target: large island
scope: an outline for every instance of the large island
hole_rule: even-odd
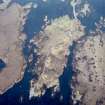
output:
[[[47,87],[48,88],[54,87],[54,91],[60,90],[59,89],[59,78],[62,74],[64,70],[65,65],[66,66],[68,55],[70,55],[70,51],[69,50],[70,46],[72,46],[73,42],[80,38],[80,37],[84,35],[84,28],[78,20],[72,19],[68,16],[62,16],[64,17],[60,17],[51,21],[51,24],[47,25],[46,28],[37,35],[36,35],[34,39],[32,39],[32,41],[37,47],[36,51],[37,49],[38,58],[35,70],[34,70],[38,77],[37,79],[31,81],[30,97],[36,96],[40,96],[44,94]]]
[[[24,71],[23,66],[24,68],[24,58],[22,52],[22,45],[24,41],[26,36],[20,31],[22,31],[22,27],[25,22],[27,12],[25,11],[27,10],[18,4],[14,3],[7,8],[1,10],[0,13],[0,60],[2,64],[0,64],[1,65],[5,64],[4,65],[6,66],[2,66],[0,69],[0,94],[2,94],[12,86],[16,83],[22,79]]]

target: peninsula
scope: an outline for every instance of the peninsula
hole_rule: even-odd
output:
[[[20,31],[22,31],[22,27],[25,22],[26,16],[28,12],[21,6],[19,4],[15,3],[13,3],[7,8],[1,11],[0,12],[0,58],[1,62],[5,64],[5,67],[1,68],[0,73],[0,94],[2,94],[6,91],[16,83],[22,79],[24,73],[24,69],[23,69],[25,62],[22,52],[22,45],[26,37],[26,35],[25,34]]]

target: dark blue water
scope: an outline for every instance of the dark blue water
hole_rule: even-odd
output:
[[[88,0],[89,3],[91,7],[91,15],[88,16],[90,17],[80,18],[81,22],[85,27],[86,25],[86,30],[88,34],[90,30],[95,30],[95,28],[96,28],[94,23],[99,21],[99,20],[101,16],[105,17],[105,0]]]
[[[27,39],[24,46],[23,51],[25,57],[28,65],[25,70],[25,73],[22,81],[17,84],[12,88],[7,91],[6,93],[1,96],[0,97],[0,105],[68,105],[69,102],[67,101],[70,97],[71,91],[69,85],[72,75],[72,67],[71,63],[72,59],[72,53],[69,57],[67,65],[68,65],[67,68],[64,68],[65,70],[63,74],[59,77],[60,87],[61,91],[57,93],[56,94],[52,99],[51,94],[54,87],[47,89],[45,95],[44,95],[41,97],[37,97],[31,100],[28,99],[29,91],[29,81],[36,75],[32,75],[31,71],[33,67],[33,65],[36,61],[37,60],[37,56],[33,53],[33,47],[36,47],[32,45],[29,45],[32,47],[29,49],[28,50],[29,41],[35,34],[33,33],[38,33],[42,30],[41,26],[45,24],[43,20],[46,15],[48,16],[49,21],[51,21],[51,19],[54,19],[67,14],[68,15],[71,17],[73,17],[72,12],[72,8],[69,4],[69,0],[66,0],[66,2],[62,2],[59,0],[48,0],[48,2],[46,3],[42,2],[42,0],[13,0],[13,2],[17,2],[22,5],[24,5],[27,3],[32,1],[33,2],[38,4],[38,8],[36,9],[32,9],[28,16],[26,23],[24,26],[23,32],[25,32],[28,38]],[[104,13],[105,7],[105,1],[103,0],[89,0],[89,1],[95,10],[96,11],[92,11],[92,13],[89,17],[81,18],[80,17],[82,24],[86,26],[86,30],[88,31],[95,28],[94,23],[99,20],[100,15],[101,16],[105,16],[105,11]],[[34,59],[32,63],[30,65],[27,60],[30,54],[33,54]],[[61,94],[64,98],[63,101],[60,101],[60,98]],[[21,103],[20,99],[21,95],[23,98],[23,102]],[[74,47],[72,48],[71,46],[70,50],[72,51]],[[31,72],[28,72],[29,71]]]
[[[0,71],[2,71],[6,66],[5,62],[1,59],[0,60]]]
[[[63,3],[61,2],[59,1],[61,0],[49,0],[49,2],[45,3],[44,4],[41,0],[37,0],[38,8],[36,9],[32,9],[32,10],[29,14],[28,19],[24,27],[24,30],[22,31],[26,32],[29,38],[32,38],[34,34],[35,31],[37,33],[42,30],[41,28],[44,23],[44,22],[43,20],[46,15],[47,15],[49,20],[56,18],[60,16],[64,16],[63,15],[72,13],[68,2]]]
[[[65,2],[61,2],[60,0],[49,0],[49,2],[45,3],[41,1],[43,0],[14,0],[14,2],[17,2],[22,5],[26,4],[26,3],[31,1],[36,3],[38,4],[38,8],[36,9],[33,8],[29,14],[25,26],[24,24],[24,28],[23,33],[24,31],[27,35],[27,40],[23,49],[23,52],[26,59],[27,60],[29,55],[33,53],[33,50],[32,52],[33,47],[34,47],[33,45],[29,45],[32,47],[31,49],[28,49],[29,41],[34,35],[35,31],[37,33],[42,30],[41,27],[45,24],[43,20],[46,15],[48,16],[49,21],[50,21],[55,18],[59,18],[57,17],[62,16],[68,14],[68,15],[72,14],[72,9],[69,5],[69,0]],[[54,105],[54,102],[57,105],[57,104],[61,105],[61,101],[60,103],[58,95],[52,99],[50,95],[51,89],[47,89],[46,92],[46,93],[43,97],[39,98],[36,98],[30,101],[28,100],[29,92],[29,82],[34,76],[32,75],[31,70],[33,66],[33,61],[32,64],[28,64],[27,68],[26,68],[23,80],[17,84],[12,88],[7,91],[6,93],[1,96],[0,97],[0,105],[23,105],[27,104],[36,105],[47,105],[47,103],[50,103],[49,105],[50,105],[52,100],[53,103],[52,104]],[[22,96],[23,98],[23,103],[20,102],[20,97]],[[35,60],[35,57],[37,60],[37,58],[34,53],[33,55]],[[29,70],[30,72],[28,72]]]

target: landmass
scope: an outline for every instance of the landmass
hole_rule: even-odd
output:
[[[25,8],[20,5],[16,3],[12,3],[11,5],[3,10],[0,11],[0,59],[5,65],[5,67],[0,69],[0,94],[3,94],[5,92],[16,83],[22,79],[24,73],[24,69],[25,61],[22,51],[22,46],[24,42],[25,38],[26,40],[26,36],[23,32],[22,34],[22,27],[25,23],[26,18],[27,14],[29,11],[25,10],[27,9]]]
[[[101,17],[100,23],[96,24],[96,29],[95,31],[90,33],[90,35],[84,37],[77,41],[76,47],[73,53],[74,53],[73,62],[73,69],[74,73],[72,83],[72,98],[74,102],[74,105],[76,105],[78,102],[81,105],[105,105],[105,70],[105,32],[102,31],[103,27],[105,30],[105,22],[104,18]]]
[[[31,85],[30,92],[30,98],[34,96],[39,97],[45,93],[46,88],[49,88],[54,87],[54,90],[52,91],[56,91],[59,90],[59,80],[60,74],[61,76],[63,72],[67,62],[68,56],[70,53],[69,47],[72,46],[73,42],[80,38],[80,37],[84,35],[84,28],[78,20],[72,19],[68,16],[62,16],[64,17],[60,17],[51,21],[51,24],[47,25],[46,28],[33,38],[31,42],[35,44],[37,48],[36,50],[37,50],[38,59],[37,60],[36,67],[34,70],[37,76],[37,79],[35,79],[31,80],[30,85]]]
[[[29,98],[43,96],[46,90],[53,87],[53,93],[60,91],[60,83],[59,78],[63,73],[67,64],[68,58],[69,60],[69,55],[73,54],[73,60],[71,59],[73,71],[72,81],[70,81],[72,92],[71,96],[73,105],[105,105],[105,67],[104,69],[105,59],[105,19],[101,16],[99,23],[96,23],[96,30],[89,32],[89,35],[86,35],[84,27],[79,20],[79,17],[83,17],[89,15],[91,11],[90,5],[86,1],[81,7],[81,0],[70,0],[70,3],[73,9],[73,15],[74,19],[69,17],[68,15],[56,18],[50,21],[49,22],[47,14],[44,19],[45,25],[42,26],[42,30],[38,33],[31,39],[29,43],[29,48],[31,44],[35,46],[33,50],[37,57],[37,62],[35,62],[32,72],[35,77],[30,81],[30,85]],[[27,36],[22,32],[23,26],[25,23],[27,15],[31,8],[37,8],[38,5],[31,2],[23,7],[19,4],[15,3],[10,4],[12,0],[3,0],[3,3],[0,3],[0,94],[4,93],[16,83],[22,80],[24,74],[25,62],[24,56],[22,52],[23,48],[22,47]],[[29,63],[31,63],[33,59],[33,55],[30,54],[28,58]],[[73,51],[71,53],[70,48],[73,47]],[[80,9],[75,9],[80,5]],[[75,41],[75,47],[72,46]],[[43,0],[43,2],[47,2],[47,0]]]

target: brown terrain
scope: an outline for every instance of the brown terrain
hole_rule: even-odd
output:
[[[97,28],[96,31],[89,36],[87,36],[83,38],[77,42],[77,45],[74,51],[74,59],[73,61],[74,73],[72,85],[72,90],[73,88],[72,94],[72,98],[74,101],[74,105],[78,102],[80,102],[80,105],[105,105],[105,33],[104,33]]]
[[[31,82],[30,97],[35,96],[39,96],[44,94],[45,90],[43,87],[49,88],[51,87],[55,87],[54,90],[55,92],[59,87],[59,78],[62,74],[65,66],[66,66],[67,61],[67,57],[70,53],[69,48],[72,44],[74,40],[75,41],[80,38],[80,37],[84,35],[84,30],[83,26],[81,26],[80,22],[69,18],[68,16],[63,16],[65,17],[56,18],[58,19],[53,20],[51,24],[46,27],[43,32],[40,32],[39,35],[35,36],[34,40],[33,38],[33,43],[38,47],[37,52],[38,56],[39,55],[35,71],[38,76],[38,80],[32,80]]]
[[[24,70],[23,69],[24,63],[24,59],[22,53],[22,44],[25,37],[24,37],[25,35],[21,33],[21,29],[25,19],[25,12],[23,8],[18,4],[13,3],[12,5],[4,10],[0,11],[0,58],[6,65],[6,67],[1,70],[0,71],[0,94],[2,94],[17,82],[22,79],[23,74]]]

